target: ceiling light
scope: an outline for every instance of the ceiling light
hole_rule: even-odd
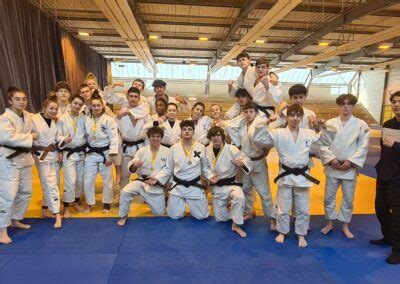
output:
[[[329,46],[330,43],[325,41],[322,41],[318,43],[319,46],[324,47]]]
[[[264,44],[265,42],[265,40],[264,40],[258,39],[260,40],[256,40],[255,43],[256,44]]]
[[[78,35],[83,36],[88,36],[91,35],[87,32],[79,32]]]
[[[160,37],[157,35],[149,35],[149,39],[152,40],[156,40]]]
[[[202,36],[203,37],[199,37],[199,41],[208,41],[208,37]]]
[[[394,45],[391,43],[384,43],[380,44],[378,48],[382,50],[388,49],[392,47]]]
[[[333,66],[329,69],[332,71],[337,71],[338,69],[338,67],[334,66]]]
[[[196,61],[190,61],[190,65],[193,65],[191,66],[196,65]]]
[[[159,60],[158,59],[157,64],[164,64],[165,63],[164,60]]]

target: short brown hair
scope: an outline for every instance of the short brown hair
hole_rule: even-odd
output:
[[[193,120],[183,120],[182,122],[181,120],[180,127],[181,129],[185,127],[190,127],[194,130],[195,129],[195,125]]]
[[[297,114],[303,117],[304,115],[304,111],[302,107],[301,105],[297,104],[298,103],[290,105],[287,109],[287,116],[290,116],[292,113]]]
[[[255,65],[258,66],[263,64],[267,64],[265,65],[269,66],[269,62],[267,58],[265,57],[261,57],[257,59]]]
[[[67,89],[71,94],[71,88],[69,84],[67,84],[69,83],[64,81],[60,81],[55,84],[54,91],[57,92],[61,89]]]
[[[252,101],[250,101],[246,103],[243,108],[243,111],[249,109],[253,109],[257,112],[258,111],[258,107],[256,103]]]
[[[236,57],[236,61],[240,60],[239,59],[244,57],[250,59],[250,58],[249,54],[245,52],[243,52],[239,53]]]
[[[158,134],[163,138],[164,134],[163,130],[160,128],[156,126],[152,126],[154,127],[149,128],[147,132],[147,136],[149,139],[151,135]]]
[[[391,103],[394,98],[395,97],[399,96],[400,98],[400,91],[397,91],[391,94],[390,93],[390,98],[389,99]]]
[[[225,141],[226,136],[224,131],[221,127],[217,126],[214,126],[210,128],[208,132],[207,137],[208,139],[212,139],[210,138],[218,135],[220,135],[221,136],[223,141]]]
[[[338,105],[343,105],[346,99],[347,100],[348,100],[351,105],[355,105],[357,103],[358,99],[354,95],[350,94],[343,94],[338,97],[337,96],[336,103]]]
[[[12,86],[10,86],[7,91],[7,98],[8,100],[12,100],[13,95],[16,93],[20,92],[25,94],[22,90],[16,87]]]

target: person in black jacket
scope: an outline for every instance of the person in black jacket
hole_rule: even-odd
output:
[[[392,246],[392,253],[385,261],[390,264],[400,264],[400,141],[389,137],[381,140],[381,158],[376,166],[377,174],[377,180],[375,206],[376,214],[381,226],[383,238],[376,240],[371,240],[370,243],[376,245],[387,245]],[[400,90],[390,95],[390,99],[392,106],[392,110],[395,116],[384,123],[383,128],[394,129],[400,131]]]

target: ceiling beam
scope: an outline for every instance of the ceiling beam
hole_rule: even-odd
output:
[[[271,65],[275,65],[280,61],[282,61],[295,54],[299,51],[311,44],[313,44],[318,40],[342,26],[350,23],[354,20],[358,18],[369,14],[373,12],[381,9],[389,5],[383,0],[374,0],[367,3],[362,4],[351,9],[341,14],[335,18],[328,22],[323,24],[320,28],[313,32],[296,45],[291,48],[279,57],[275,59],[271,63]]]
[[[238,43],[234,45],[232,49],[216,64],[211,68],[210,67],[209,73],[212,74],[228,62],[238,54],[244,50],[257,39],[264,34],[273,26],[280,20],[284,18],[289,12],[301,2],[301,0],[278,0],[274,6],[260,19],[258,23],[251,28],[242,38]]]
[[[230,26],[228,31],[224,38],[220,43],[217,49],[217,51],[210,63],[210,68],[212,68],[216,63],[221,54],[224,50],[226,46],[230,43],[235,34],[239,29],[241,26],[243,20],[247,18],[247,17],[253,9],[257,8],[260,2],[259,0],[248,0],[246,1],[245,1],[240,11],[238,16],[233,24]]]
[[[298,67],[332,58],[334,56],[346,53],[352,52],[363,47],[368,46],[373,44],[391,39],[400,35],[400,26],[394,26],[394,27],[387,29],[364,38],[347,44],[342,45],[336,48],[332,48],[330,51],[324,52],[320,54],[284,67],[277,70],[278,73]]]
[[[127,0],[94,0],[97,5],[111,23],[113,26],[125,41],[132,51],[149,72],[154,72],[157,70],[155,62],[145,38],[142,33],[139,25],[131,9]]]

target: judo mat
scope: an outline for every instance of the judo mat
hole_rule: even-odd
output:
[[[274,241],[276,234],[269,231],[267,218],[261,217],[248,221],[243,227],[248,234],[248,238],[242,239],[230,230],[230,222],[218,223],[212,218],[200,222],[188,216],[180,221],[162,217],[129,219],[127,225],[121,228],[116,225],[117,218],[78,218],[65,220],[62,228],[57,230],[52,228],[52,219],[28,219],[27,223],[33,225],[31,230],[9,230],[14,242],[10,245],[0,245],[0,283],[208,283],[389,283],[400,283],[400,266],[387,265],[384,260],[390,252],[390,248],[370,245],[368,241],[379,237],[378,223],[374,215],[355,215],[350,227],[356,236],[353,240],[346,239],[339,228],[325,236],[318,231],[324,224],[323,216],[312,216],[311,221],[312,229],[307,238],[310,247],[304,249],[298,248],[294,234],[290,233],[284,244],[279,244]]]

